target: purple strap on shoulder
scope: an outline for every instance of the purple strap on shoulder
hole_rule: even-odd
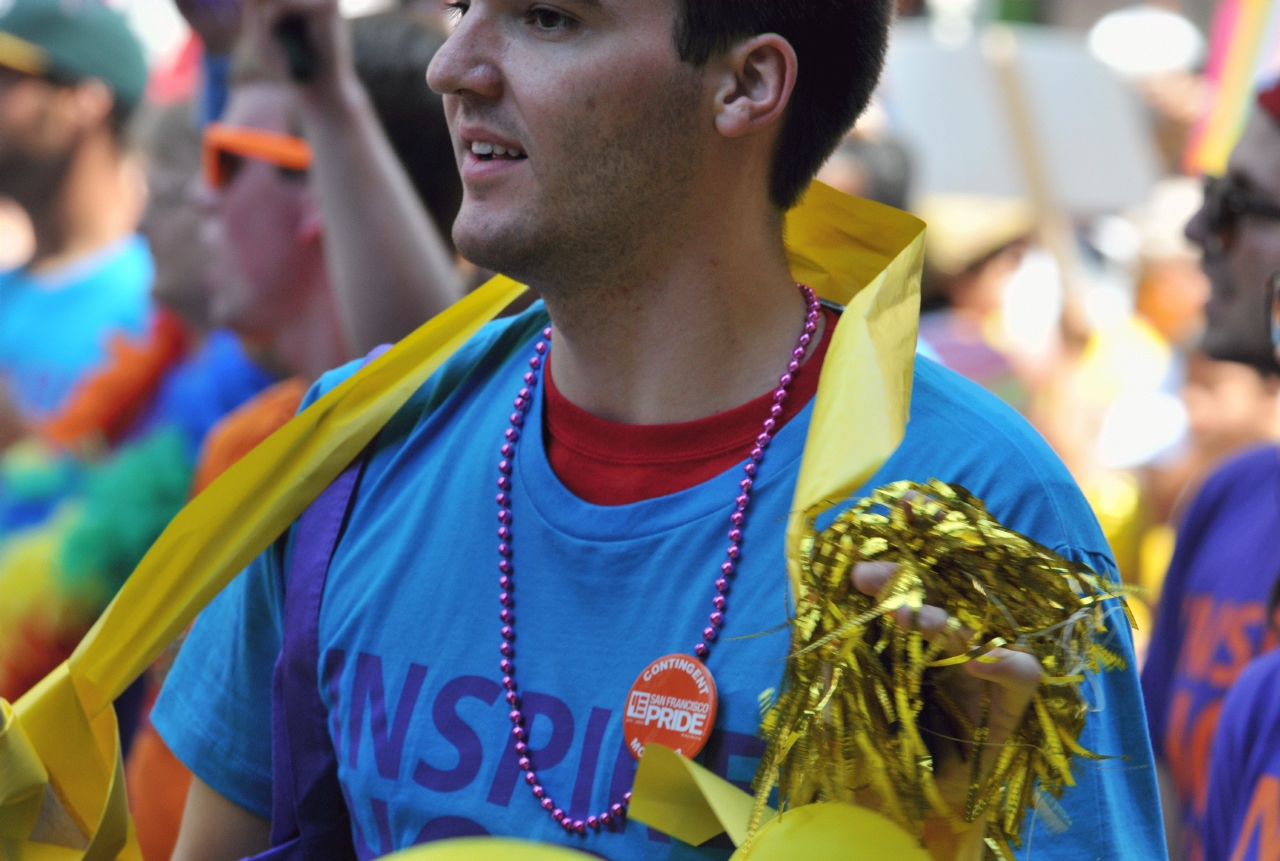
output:
[[[374,447],[372,443],[310,506],[298,521],[284,592],[282,649],[273,674],[272,711],[273,806],[271,848],[251,861],[356,861],[349,814],[338,777],[337,757],[328,728],[329,712],[319,693],[319,615],[329,566],[365,466]],[[381,346],[366,357],[366,364],[387,350]]]

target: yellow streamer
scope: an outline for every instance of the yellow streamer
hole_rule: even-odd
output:
[[[175,518],[68,661],[18,701],[0,733],[0,761],[27,762],[34,754],[47,770],[48,784],[60,806],[90,842],[87,849],[70,852],[30,839],[31,773],[0,772],[0,823],[6,824],[6,858],[29,861],[51,858],[92,861],[139,857],[127,814],[113,702],[231,579],[282,533],[357,454],[419,387],[467,340],[527,288],[501,276],[435,318],[376,361],[326,395],[223,474]]]

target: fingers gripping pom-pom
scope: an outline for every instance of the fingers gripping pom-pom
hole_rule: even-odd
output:
[[[1123,660],[1100,644],[1108,612],[1124,606],[1121,587],[1002,526],[966,490],[935,481],[923,486],[904,482],[879,489],[818,534],[810,525],[800,577],[784,691],[763,719],[762,732],[769,744],[755,781],[758,827],[773,786],[787,809],[819,801],[857,803],[860,791],[875,795],[883,813],[919,837],[922,822],[932,814],[950,819],[959,827],[989,813],[986,845],[1003,854],[1019,843],[1023,818],[1038,789],[1056,796],[1073,783],[1071,756],[1095,757],[1078,744],[1088,708],[1080,689],[1088,674],[1123,665]],[[988,739],[1002,686],[1024,692],[1018,719]],[[957,677],[981,688],[972,708],[954,695]],[[883,579],[866,595],[854,584],[854,567]],[[943,757],[952,775],[959,766],[959,793],[941,791]]]

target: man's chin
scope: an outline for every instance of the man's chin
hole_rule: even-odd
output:
[[[539,256],[537,248],[545,245],[508,219],[500,219],[479,214],[472,214],[461,213],[453,226],[453,240],[458,253],[467,260],[479,267],[520,279],[536,265],[535,258]]]

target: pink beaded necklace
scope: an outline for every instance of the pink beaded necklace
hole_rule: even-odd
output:
[[[527,741],[528,735],[515,676],[514,567],[512,561],[512,475],[517,445],[544,364],[549,360],[549,345],[553,330],[549,327],[542,332],[523,378],[525,385],[518,392],[500,453],[497,502],[498,520],[501,621],[500,667],[506,702],[511,706],[510,717],[519,767],[539,804],[567,832],[581,835],[621,821],[625,816],[631,797],[630,791],[601,814],[590,816],[585,820],[572,820],[562,808],[558,807],[538,778]],[[741,555],[740,545],[755,476],[776,430],[791,383],[815,335],[820,312],[819,298],[807,285],[797,284],[807,305],[804,329],[774,392],[770,413],[744,467],[745,477],[738,483],[741,490],[730,518],[729,545],[716,582],[712,613],[693,652],[705,662],[725,620],[727,595]]]

